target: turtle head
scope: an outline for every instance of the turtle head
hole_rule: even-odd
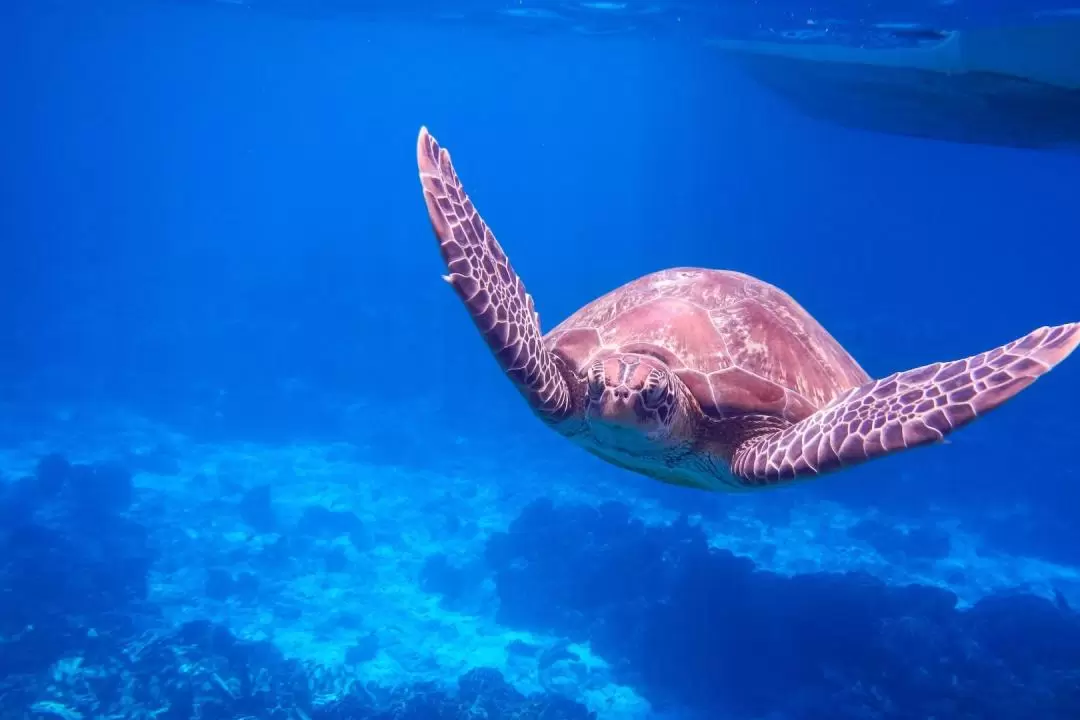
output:
[[[681,411],[681,400],[684,389],[682,382],[661,360],[651,356],[633,353],[623,353],[604,358],[593,363],[587,370],[587,388],[586,419],[592,428],[605,434],[624,432],[642,433],[655,440],[661,440],[671,434]]]

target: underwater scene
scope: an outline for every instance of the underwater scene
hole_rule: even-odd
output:
[[[1080,720],[1080,710],[1080,167],[1080,7],[1056,0],[619,0],[4,0],[0,19],[0,720]]]

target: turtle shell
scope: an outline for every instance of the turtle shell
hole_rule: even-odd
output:
[[[824,406],[842,392],[871,380],[844,348],[788,294],[769,284],[742,273],[694,268],[676,268],[645,275],[612,291],[581,308],[545,336],[545,345],[581,374],[595,361],[615,353],[638,353],[658,357],[687,385],[705,413],[719,419],[745,414],[770,414],[796,423]]]

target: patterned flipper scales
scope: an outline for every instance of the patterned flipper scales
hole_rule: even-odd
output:
[[[1080,344],[1080,322],[1053,327],[1043,327],[1009,344],[962,360],[934,364],[891,375],[850,390],[813,415],[784,430],[751,439],[734,453],[732,473],[748,486],[759,486],[819,475],[890,453],[935,442],[1008,400],[1058,364]]]
[[[417,156],[420,177],[432,227],[438,240],[448,273],[444,278],[453,286],[502,369],[541,418],[553,422],[563,419],[571,413],[570,390],[553,357],[544,346],[538,317],[531,298],[500,245],[467,196],[451,162],[449,152],[440,146],[425,128],[421,128],[418,139]]]

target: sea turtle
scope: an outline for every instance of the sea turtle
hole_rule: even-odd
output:
[[[586,450],[616,465],[668,483],[716,491],[750,490],[817,476],[895,451],[933,443],[1006,401],[1056,365],[1080,345],[1080,323],[1043,327],[1001,347],[960,360],[936,363],[874,380],[814,318],[783,290],[739,272],[693,268],[667,269],[638,278],[587,304],[544,336],[532,300],[501,247],[466,194],[446,150],[422,127],[417,148],[419,172],[429,216],[454,288],[501,367],[542,421]]]

